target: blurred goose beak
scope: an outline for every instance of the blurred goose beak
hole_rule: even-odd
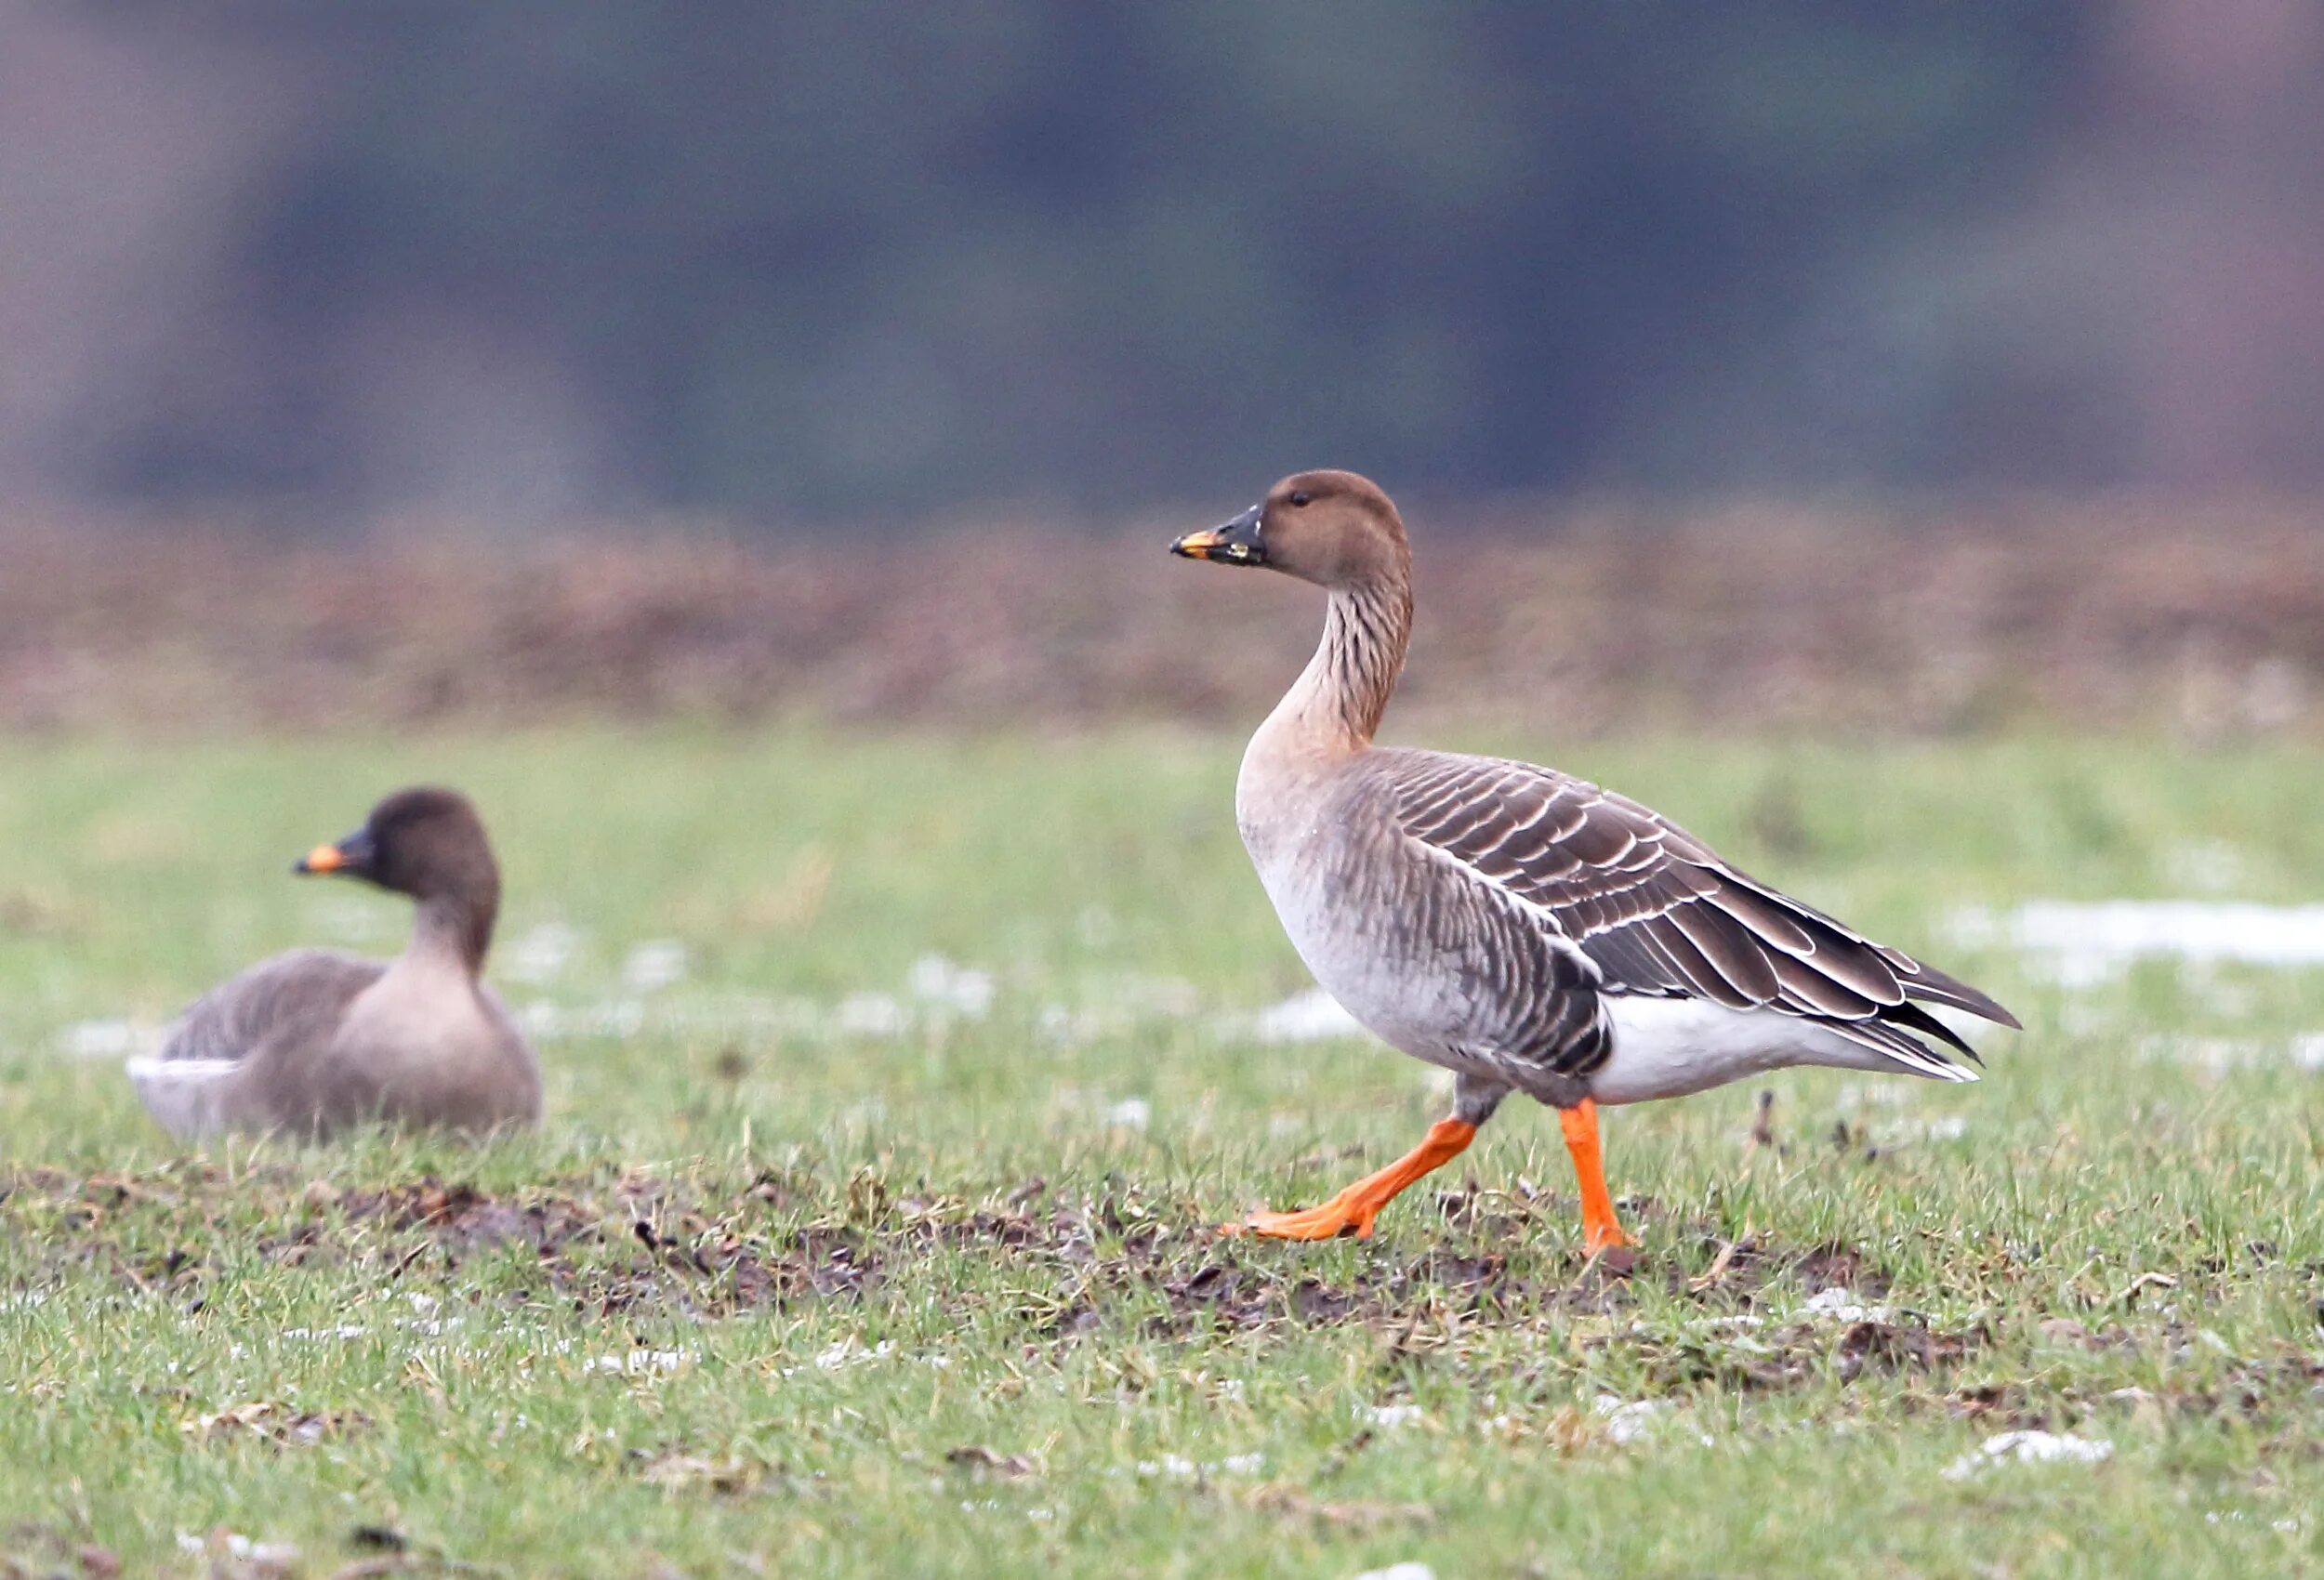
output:
[[[359,874],[369,868],[374,853],[372,840],[368,831],[360,831],[337,843],[317,846],[295,864],[293,872],[299,875],[320,875],[339,873]]]
[[[1255,505],[1230,520],[1215,528],[1187,533],[1173,542],[1170,552],[1181,557],[1217,561],[1244,566],[1263,566],[1266,562],[1261,533],[1263,508]]]

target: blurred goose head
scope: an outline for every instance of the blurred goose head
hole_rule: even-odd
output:
[[[500,874],[481,821],[470,800],[456,791],[436,787],[415,787],[398,791],[377,803],[360,828],[335,843],[317,847],[294,866],[297,874],[350,876],[414,899],[424,907],[455,913],[464,950],[472,963],[480,965],[490,940],[500,897]]]
[[[1323,469],[1296,473],[1274,484],[1262,501],[1219,526],[1182,535],[1170,547],[1180,556],[1241,566],[1274,569],[1338,592],[1408,580],[1410,553],[1401,518],[1390,498],[1376,483],[1350,471]]]

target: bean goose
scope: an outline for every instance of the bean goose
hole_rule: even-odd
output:
[[[1604,1182],[1595,1107],[1685,1095],[1782,1066],[1810,1064],[1974,1081],[1969,1047],[1922,1005],[1948,1007],[2014,1027],[2019,1023],[1993,998],[1767,887],[1644,805],[1558,771],[1518,762],[1372,744],[1405,658],[1412,614],[1410,554],[1400,514],[1380,488],[1352,472],[1297,473],[1226,524],[1178,538],[1172,551],[1188,558],[1276,570],[1323,586],[1328,595],[1323,639],[1306,668],[1248,743],[1235,802],[1240,834],[1290,940],[1320,984],[1367,1028],[1402,1051],[1456,1073],[1453,1109],[1407,1156],[1306,1211],[1257,1213],[1228,1231],[1294,1239],[1371,1234],[1378,1211],[1402,1190],[1460,1152],[1512,1091],[1556,1107],[1579,1181],[1587,1250],[1628,1244]]]
[[[130,1060],[129,1074],[148,1112],[177,1137],[277,1129],[318,1138],[374,1119],[479,1132],[537,1122],[542,1103],[535,1058],[496,994],[478,980],[495,928],[500,892],[499,872],[480,820],[467,797],[449,790],[414,787],[381,800],[356,834],[316,849],[296,864],[295,873],[358,877],[417,902],[407,948],[391,962],[309,948],[273,956],[215,989],[186,1010],[157,1057]]]

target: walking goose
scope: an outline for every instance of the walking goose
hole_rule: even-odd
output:
[[[1410,554],[1400,514],[1380,488],[1354,473],[1323,469],[1287,477],[1260,503],[1219,527],[1177,538],[1176,555],[1283,572],[1327,590],[1325,629],[1314,657],[1248,743],[1235,800],[1240,834],[1289,938],[1318,982],[1366,1027],[1400,1050],[1456,1073],[1453,1109],[1407,1156],[1303,1212],[1259,1212],[1227,1231],[1301,1240],[1368,1234],[1387,1201],[1459,1153],[1512,1090],[1557,1108],[1579,1181],[1587,1251],[1628,1244],[1604,1183],[1595,1107],[1684,1095],[1786,1065],[1813,1064],[1974,1081],[1956,1054],[1976,1056],[1922,1004],[1951,1007],[2014,1028],[2020,1023],[1993,998],[1762,884],[1644,805],[1558,771],[1518,762],[1372,744],[1406,655],[1412,614]]]
[[[476,1132],[536,1123],[542,1107],[535,1060],[496,994],[479,981],[500,903],[500,876],[481,822],[468,798],[451,790],[412,787],[381,800],[356,834],[312,850],[293,870],[359,877],[417,902],[413,931],[405,951],[390,962],[322,950],[297,950],[270,958],[213,990],[186,1010],[157,1057],[131,1060],[127,1072],[148,1111],[172,1134],[190,1139],[226,1130],[282,1130],[319,1138],[363,1122],[381,1120]]]

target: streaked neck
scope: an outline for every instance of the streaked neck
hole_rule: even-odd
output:
[[[1405,659],[1411,627],[1412,601],[1408,574],[1393,573],[1330,593],[1322,638],[1309,664],[1261,729],[1283,747],[1327,756],[1352,754],[1369,745],[1387,706]]]

